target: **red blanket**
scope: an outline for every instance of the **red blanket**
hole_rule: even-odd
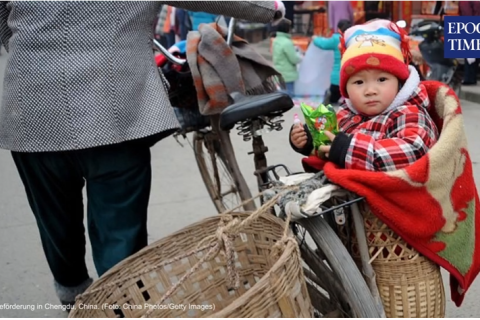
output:
[[[328,162],[323,168],[326,175],[334,183],[365,197],[373,213],[418,251],[450,272],[450,283],[452,300],[460,307],[467,290],[480,270],[480,203],[473,176],[472,164],[467,148],[467,142],[459,100],[450,88],[438,82],[425,81],[431,104],[429,112],[440,130],[440,139],[427,154],[413,164],[403,169],[389,172],[370,172],[341,169]],[[321,169],[322,163],[319,159],[308,158],[304,160],[304,167]]]

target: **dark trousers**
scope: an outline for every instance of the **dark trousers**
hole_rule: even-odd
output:
[[[339,85],[330,84],[330,103],[337,103],[341,97],[341,95]]]
[[[55,280],[62,286],[70,287],[77,286],[89,278],[85,262],[86,244],[84,224],[84,209],[81,189],[86,185],[88,230],[91,242],[95,266],[99,276],[123,259],[131,255],[147,245],[147,210],[151,185],[150,149],[147,145],[128,143],[76,151],[31,153],[11,152],[25,188],[29,203],[37,222],[44,251]]]
[[[167,39],[167,49],[171,47],[176,44],[175,39],[175,33],[172,29],[170,32],[165,35]]]
[[[472,64],[469,64],[465,58],[464,67],[464,77],[463,81],[466,83],[477,83],[477,76],[479,59],[475,59],[477,60]]]
[[[292,99],[295,95],[295,82],[286,82],[285,84],[286,88],[286,92]]]

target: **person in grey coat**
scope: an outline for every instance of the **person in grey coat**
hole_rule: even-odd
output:
[[[44,251],[53,276],[56,292],[63,305],[73,304],[76,295],[84,291],[92,282],[85,263],[85,243],[82,190],[86,184],[88,227],[96,270],[100,276],[114,265],[147,245],[147,212],[151,183],[150,147],[160,139],[174,132],[179,126],[169,100],[162,77],[155,65],[152,47],[152,23],[163,2],[72,1],[58,2],[37,1],[29,2],[16,1],[8,2],[1,1],[0,6],[0,41],[10,54],[5,71],[3,95],[0,110],[0,148],[10,150],[26,191],[28,200],[37,222]],[[279,19],[283,16],[282,4],[275,1],[250,1],[228,2],[206,1],[170,1],[165,3],[194,11],[202,11],[265,23]]]

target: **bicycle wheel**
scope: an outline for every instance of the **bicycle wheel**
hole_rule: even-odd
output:
[[[209,194],[218,212],[221,213],[240,205],[242,202],[242,198],[236,185],[232,174],[228,168],[225,158],[221,150],[219,141],[215,138],[214,133],[210,132],[204,133],[200,133],[194,132],[194,148],[195,158],[202,178]]]
[[[305,271],[312,302],[319,316],[324,317],[358,317],[363,318],[382,317],[376,307],[375,301],[360,271],[345,247],[339,238],[325,220],[321,217],[306,219],[293,223],[292,227],[299,241],[302,258],[308,267]],[[310,238],[306,237],[307,233]]]

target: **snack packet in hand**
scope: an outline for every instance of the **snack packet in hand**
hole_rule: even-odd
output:
[[[329,145],[331,142],[329,138],[325,135],[325,131],[329,131],[334,134],[338,134],[338,127],[336,115],[335,111],[331,105],[326,106],[321,103],[316,109],[304,103],[301,103],[300,106],[305,118],[305,122],[311,134],[313,139],[313,144],[316,151],[320,146],[325,145]]]

